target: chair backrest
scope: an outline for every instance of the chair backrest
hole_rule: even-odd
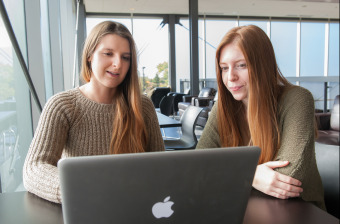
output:
[[[160,101],[161,101],[163,97],[167,95],[170,91],[170,88],[166,87],[156,87],[153,92],[151,96],[151,99],[155,107],[155,108],[159,108]]]
[[[339,131],[340,130],[339,127],[339,95],[337,95],[334,101],[333,107],[331,113],[330,124],[330,128],[333,130]]]
[[[187,96],[188,94],[183,93],[171,92],[169,93],[168,94],[168,95],[172,95],[174,96],[174,100],[173,104],[174,112],[178,112],[179,108],[178,110],[178,104],[179,102],[183,102],[183,96]]]
[[[319,172],[322,180],[324,191],[324,195],[327,212],[339,218],[339,146],[328,145],[319,143],[315,143],[316,160]]]
[[[164,96],[160,102],[159,106],[160,110],[161,113],[167,116],[171,115],[172,113],[173,115],[174,106],[173,108],[174,100],[175,96],[173,95],[166,95],[168,96]]]
[[[215,96],[216,92],[217,91],[213,88],[206,87],[202,89],[201,90],[199,93],[198,97],[204,97]]]
[[[193,148],[196,146],[197,142],[197,138],[195,134],[195,127],[197,119],[203,108],[198,107],[194,106],[188,106],[188,107],[184,112],[181,118],[182,127],[181,128],[182,132],[182,136],[181,138],[186,141],[193,141],[194,145]]]

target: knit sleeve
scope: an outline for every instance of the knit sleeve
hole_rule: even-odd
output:
[[[61,203],[61,196],[57,163],[61,157],[63,149],[67,140],[68,132],[70,125],[70,118],[72,114],[72,104],[67,103],[63,97],[53,96],[46,104],[40,117],[38,125],[29,149],[25,162],[23,172],[23,180],[25,188],[32,193],[47,200],[58,203]]]
[[[196,149],[212,148],[216,148],[221,147],[220,139],[218,130],[217,115],[217,108],[218,104],[216,103],[215,103],[211,111],[207,122],[200,138],[196,147]]]
[[[162,137],[158,120],[154,106],[151,100],[145,96],[142,96],[142,104],[144,121],[147,129],[148,137],[148,146],[146,151],[163,151],[165,150],[163,138]]]
[[[312,201],[320,207],[323,207],[323,193],[320,175],[319,175],[316,163],[315,152],[315,131],[314,102],[312,94],[307,90],[300,87],[295,87],[289,91],[280,102],[279,121],[281,132],[281,145],[275,160],[286,161],[290,162],[289,166],[275,169],[277,171],[281,173],[297,179],[301,181],[304,191],[302,194],[302,198],[307,201]]]
[[[276,160],[288,160],[291,164],[286,167],[278,169],[281,173],[300,179],[300,180],[304,178],[304,171],[308,166],[310,160],[313,159],[314,147],[314,101],[312,96],[308,91],[298,87],[296,87],[288,92],[281,101],[279,115],[279,120],[281,135],[281,145]]]

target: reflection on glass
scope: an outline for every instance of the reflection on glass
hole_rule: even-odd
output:
[[[324,66],[325,44],[325,23],[317,22],[301,22],[301,52],[300,57],[301,63],[300,70],[300,76],[324,76]]]
[[[278,65],[282,73],[286,77],[296,77],[296,61],[297,39],[297,22],[290,22],[284,21],[286,22],[273,21],[271,24],[271,41],[273,45]]]
[[[329,54],[328,61],[329,59],[328,70],[328,76],[339,76],[339,23],[330,23],[329,40]]]
[[[0,172],[1,188],[2,192],[12,192],[25,190],[22,183],[22,171],[23,165],[32,136],[32,130],[30,102],[28,87],[21,68],[15,54],[10,40],[2,20],[0,16],[0,105]],[[15,13],[19,14],[15,20],[11,20],[15,34],[23,34],[24,28],[23,13],[17,13],[23,11],[22,4],[11,2],[7,2],[6,9],[16,9]],[[20,46],[23,47],[25,42],[25,35],[17,35]],[[8,11],[9,16],[13,15],[14,11]]]

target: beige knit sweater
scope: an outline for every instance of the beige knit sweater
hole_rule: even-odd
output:
[[[325,210],[322,182],[317,167],[315,155],[314,124],[315,120],[314,113],[314,100],[312,94],[307,90],[301,87],[294,87],[285,93],[279,103],[278,118],[281,137],[281,146],[275,159],[277,161],[290,161],[289,165],[285,167],[274,169],[281,173],[297,179],[301,181],[303,190],[301,197],[306,201],[312,202],[319,207]],[[218,133],[217,106],[216,102],[211,112],[207,123],[196,148],[214,148],[221,147],[220,139]]]
[[[113,105],[96,103],[87,98],[80,92],[79,88],[75,88],[55,95],[49,99],[42,112],[38,125],[25,161],[23,172],[23,179],[25,188],[29,191],[43,198],[56,203],[61,203],[61,196],[57,163],[61,158],[70,157],[108,154],[110,145],[114,112]],[[155,110],[151,101],[146,97],[142,95],[142,112],[148,133],[148,144],[147,151],[164,151],[164,143],[161,134]]]

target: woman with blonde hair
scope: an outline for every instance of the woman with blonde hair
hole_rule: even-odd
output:
[[[218,88],[218,100],[211,112],[207,123],[196,148],[234,147],[252,145],[261,147],[261,153],[253,182],[253,187],[262,192],[277,198],[285,199],[293,197],[302,197],[305,201],[309,201],[324,209],[323,189],[320,176],[316,164],[314,142],[315,136],[314,99],[309,91],[301,87],[292,85],[284,78],[279,69],[276,61],[273,47],[266,33],[255,25],[232,28],[223,38],[216,51],[216,69]]]
[[[65,157],[128,153],[134,153],[156,151],[164,151],[164,145],[156,115],[152,102],[146,97],[141,94],[137,71],[137,55],[134,41],[128,29],[120,23],[106,21],[95,26],[87,38],[83,49],[81,74],[86,84],[76,88],[59,93],[49,99],[44,108],[42,113],[24,165],[23,177],[25,189],[49,201],[61,203],[60,186],[57,165],[58,160]]]

